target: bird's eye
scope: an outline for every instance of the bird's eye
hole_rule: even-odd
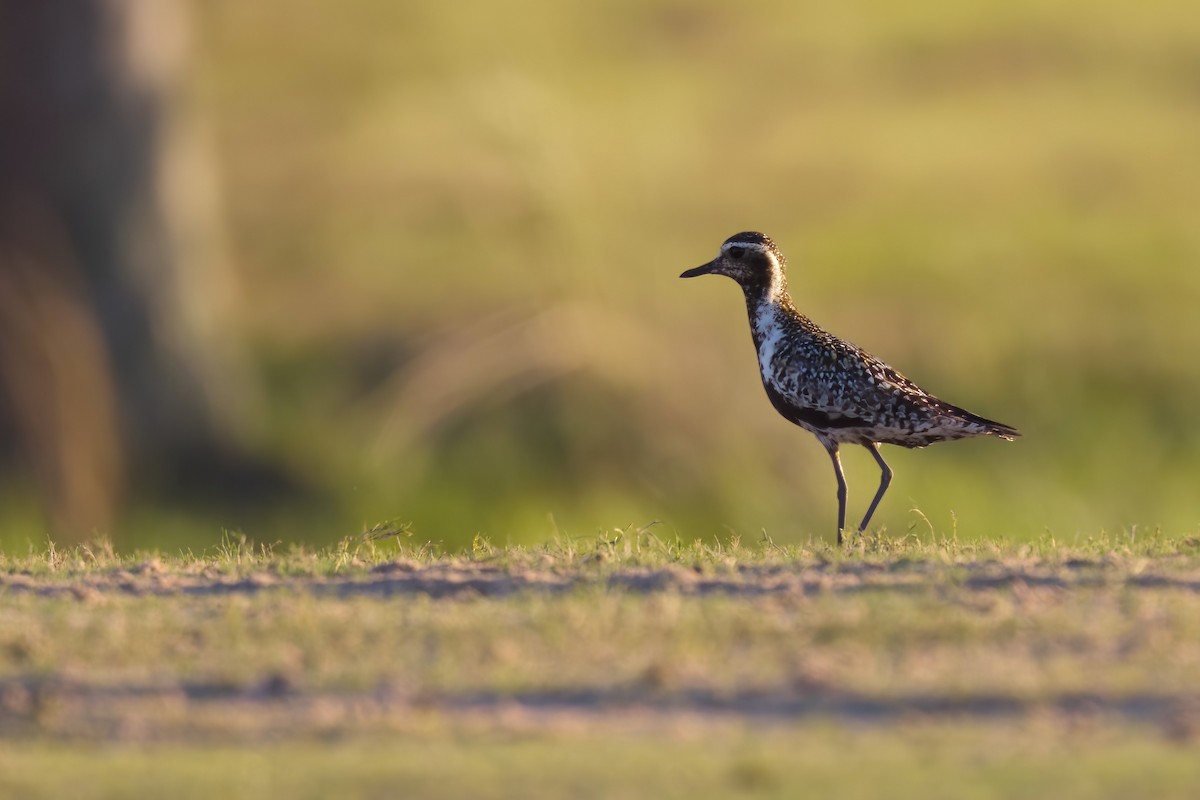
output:
[[[745,248],[737,247],[730,247],[728,251],[729,257],[735,260],[740,260],[744,256],[745,252]]]

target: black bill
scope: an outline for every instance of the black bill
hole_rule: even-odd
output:
[[[679,276],[682,278],[689,278],[712,273],[715,267],[715,261],[713,261],[686,271]]]

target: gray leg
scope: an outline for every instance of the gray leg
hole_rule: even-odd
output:
[[[837,539],[838,545],[843,545],[843,532],[845,528],[845,522],[847,495],[847,486],[843,472],[837,443],[826,446],[832,461],[838,483],[837,495],[839,504],[838,513],[838,522]]]
[[[868,524],[890,483],[893,473],[879,452],[879,447],[876,442],[865,445],[875,458],[881,469],[881,480],[880,485],[865,515],[859,528],[860,532],[866,529]]]

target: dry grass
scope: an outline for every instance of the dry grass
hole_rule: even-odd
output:
[[[311,797],[334,786],[358,796],[381,796],[392,781],[422,796],[528,797],[534,769],[548,795],[787,796],[803,786],[841,787],[845,796],[1017,797],[1034,785],[1062,786],[1061,797],[1119,796],[1154,764],[1153,794],[1166,797],[1194,784],[1196,759],[1184,757],[1200,734],[1200,542],[1149,537],[1016,546],[867,538],[845,552],[829,547],[683,543],[633,529],[536,548],[497,548],[479,539],[472,551],[452,556],[390,540],[383,530],[329,550],[277,553],[234,539],[205,556],[117,555],[104,545],[0,560],[0,792],[52,797],[65,780],[83,781],[98,797],[148,793],[153,781],[235,796],[261,791]]]
[[[449,715],[488,713],[515,705],[535,714],[602,717],[614,709],[669,714],[680,712],[787,719],[834,718],[898,719],[910,714],[1018,716],[1089,711],[1166,725],[1166,716],[1192,712],[1200,661],[1200,565],[1193,542],[1093,542],[1075,548],[935,545],[867,539],[858,551],[667,543],[642,530],[535,549],[496,549],[480,541],[470,555],[452,557],[371,543],[316,553],[296,550],[284,556],[234,545],[211,557],[118,556],[96,551],[8,560],[0,580],[0,680],[10,728],[58,736],[105,735],[136,718],[135,735],[231,733],[243,726],[252,739],[280,731],[356,730],[358,716],[386,729],[402,723],[416,709]]]

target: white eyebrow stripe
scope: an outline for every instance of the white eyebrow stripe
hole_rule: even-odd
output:
[[[759,243],[737,242],[727,242],[722,245],[722,253],[734,247],[745,248],[765,253],[769,250],[766,245]]]

